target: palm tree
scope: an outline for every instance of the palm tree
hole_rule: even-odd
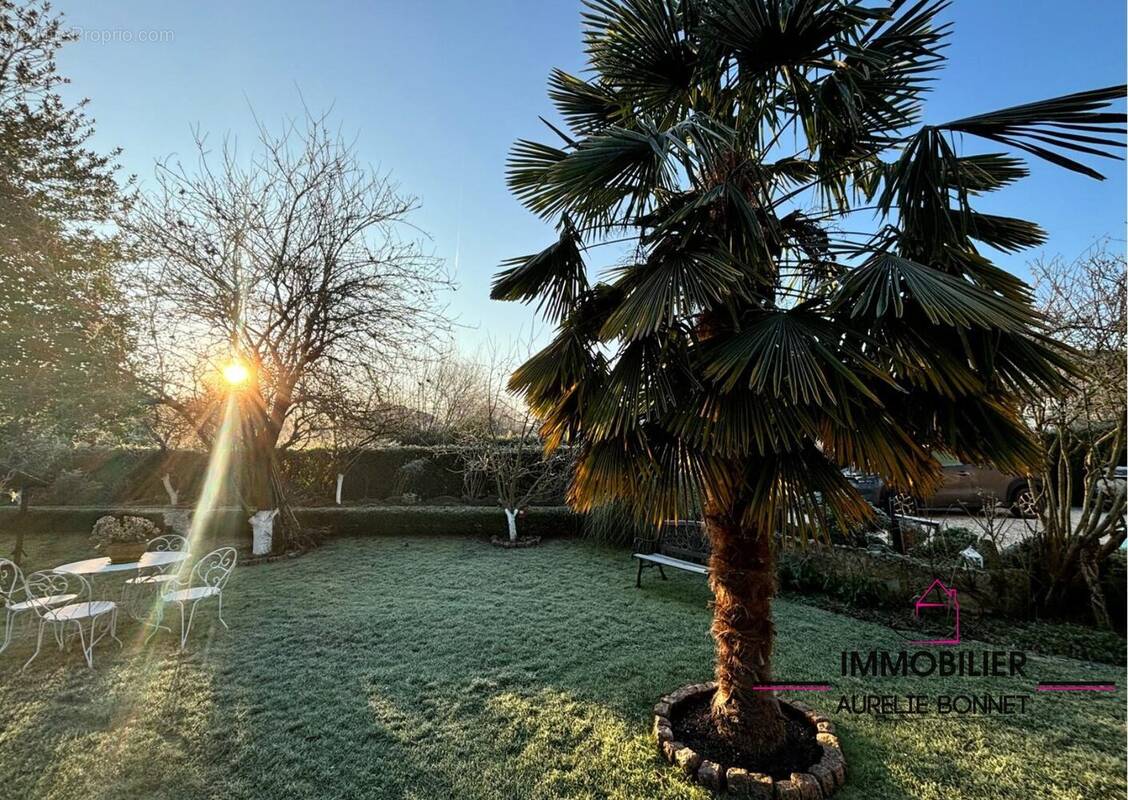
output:
[[[718,734],[752,754],[770,754],[783,742],[784,726],[777,700],[752,688],[772,678],[774,550],[778,541],[814,536],[829,515],[854,525],[871,512],[840,472],[843,465],[876,472],[899,490],[927,494],[939,479],[934,450],[1013,472],[1029,471],[1040,451],[1015,410],[1024,394],[1059,391],[1071,368],[1069,354],[1047,336],[1025,283],[993,264],[987,249],[1011,253],[1043,243],[1046,234],[1033,222],[975,211],[974,201],[1029,174],[1019,151],[1093,178],[1103,177],[1079,158],[1112,157],[1123,144],[1125,114],[1103,110],[1126,93],[1123,86],[1084,92],[937,124],[921,125],[922,99],[941,64],[950,24],[937,21],[946,0],[878,4],[825,0],[589,0],[583,17],[590,78],[552,71],[549,93],[565,124],[549,125],[558,144],[517,141],[509,161],[508,186],[528,209],[558,224],[559,238],[542,252],[505,262],[493,285],[493,298],[534,302],[559,329],[553,341],[514,372],[510,383],[540,416],[549,448],[572,442],[579,454],[568,499],[579,511],[623,500],[656,520],[700,511],[710,533],[717,685],[711,712]],[[603,282],[589,284],[586,257],[596,247],[614,243],[621,254]],[[970,136],[989,140],[1003,152],[964,155],[957,145]]]

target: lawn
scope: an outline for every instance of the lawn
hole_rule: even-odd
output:
[[[342,538],[302,558],[237,569],[226,592],[227,631],[204,615],[183,657],[168,634],[145,646],[136,623],[125,629],[125,649],[99,644],[94,672],[86,669],[77,651],[46,650],[25,674],[17,671],[30,652],[28,633],[0,659],[0,773],[6,796],[32,798],[704,798],[710,796],[658,762],[651,745],[649,708],[663,692],[710,675],[708,591],[701,577],[678,573],[634,589],[634,568],[628,555],[566,540],[523,551],[500,551],[475,540],[451,538]],[[1037,679],[1112,680],[1121,685],[1114,695],[1035,696],[1026,716],[892,718],[836,715],[851,775],[842,798],[1084,798],[1124,796],[1124,673],[1115,667],[1057,658],[1030,657],[1027,679],[890,679],[866,684],[837,676],[840,650],[903,647],[902,639],[884,627],[783,600],[776,606],[778,678],[833,680],[836,693],[803,698],[831,712],[840,694],[856,692],[1030,693]],[[84,554],[80,538],[67,553],[61,544],[34,540],[31,558],[41,566]]]

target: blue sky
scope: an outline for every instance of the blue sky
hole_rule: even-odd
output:
[[[481,340],[487,331],[502,338],[528,332],[535,316],[529,308],[488,300],[489,279],[502,259],[539,250],[551,240],[552,231],[511,199],[504,185],[504,161],[514,138],[547,136],[536,115],[551,113],[544,82],[552,66],[578,72],[583,66],[579,3],[514,0],[419,0],[415,2],[344,2],[99,0],[69,0],[55,4],[83,37],[60,54],[60,69],[72,78],[69,96],[90,98],[99,147],[123,146],[122,169],[148,182],[155,159],[177,153],[191,159],[191,126],[197,124],[217,138],[229,133],[249,145],[254,135],[250,105],[267,124],[301,113],[301,97],[315,111],[332,106],[345,132],[355,133],[361,158],[393,173],[404,189],[422,200],[414,221],[431,235],[430,247],[456,269],[460,287],[451,299],[469,344]],[[1125,3],[1121,0],[955,0],[946,15],[956,23],[949,58],[926,112],[926,120],[939,121],[1074,91],[1123,82],[1125,74]],[[1076,255],[1102,234],[1124,239],[1126,186],[1123,162],[1101,161],[1109,180],[1101,183],[1037,162],[1030,179],[992,198],[981,210],[1035,219],[1050,231],[1046,254]],[[997,261],[1020,275],[1034,252]],[[973,141],[968,144],[984,152],[996,149]]]

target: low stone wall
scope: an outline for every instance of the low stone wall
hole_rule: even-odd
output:
[[[1029,611],[1031,593],[1028,575],[1024,570],[1000,567],[982,569],[929,562],[897,554],[834,545],[786,551],[781,558],[781,569],[819,574],[827,582],[866,582],[885,595],[884,600],[893,606],[902,605],[926,590],[935,578],[958,588],[961,610],[973,613],[990,613],[1021,617]]]

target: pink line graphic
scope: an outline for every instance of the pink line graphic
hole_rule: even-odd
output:
[[[829,691],[833,688],[828,684],[769,684],[767,685],[757,685],[752,687],[754,691]]]
[[[1052,691],[1102,691],[1109,692],[1116,691],[1115,684],[1041,684],[1037,686],[1037,691],[1043,692]]]

